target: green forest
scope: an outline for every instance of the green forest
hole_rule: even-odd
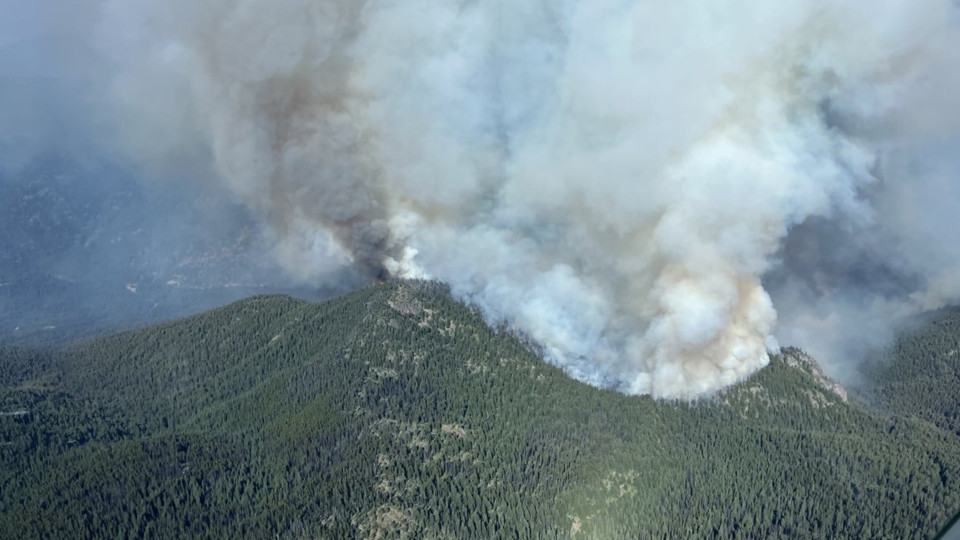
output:
[[[870,391],[849,394],[828,380],[802,351],[787,348],[756,376],[708,400],[666,403],[594,388],[565,377],[505,328],[490,328],[477,311],[454,300],[444,285],[396,280],[316,304],[283,296],[257,296],[206,313],[124,333],[45,348],[0,348],[0,538],[454,538],[931,538],[960,508],[960,313],[947,312],[900,340],[866,375]]]

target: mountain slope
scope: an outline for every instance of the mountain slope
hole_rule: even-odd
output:
[[[893,347],[881,352],[877,361],[868,365],[865,375],[870,384],[867,400],[881,410],[911,414],[929,421],[960,436],[960,309],[947,309],[934,314],[929,322],[901,337]]]
[[[0,364],[0,536],[41,537],[371,537],[449,538],[534,537],[675,537],[925,538],[935,532],[960,506],[960,446],[955,435],[919,418],[874,414],[848,401],[800,351],[788,349],[757,376],[709,401],[696,404],[665,403],[598,390],[571,380],[538,358],[510,333],[491,330],[476,312],[452,300],[442,286],[396,281],[321,303],[309,303],[286,297],[256,297],[193,317],[49,351],[4,350]]]

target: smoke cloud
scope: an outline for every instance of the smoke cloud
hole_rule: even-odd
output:
[[[0,344],[30,345],[65,341],[93,333],[115,331],[200,311],[258,293],[287,292],[314,299],[331,291],[300,287],[281,275],[269,252],[269,243],[248,207],[224,195],[220,182],[198,181],[212,176],[203,146],[187,145],[177,149],[176,166],[150,169],[144,152],[130,152],[119,139],[128,116],[118,113],[111,85],[125,64],[111,51],[98,46],[103,4],[98,0],[0,0],[0,289]]]
[[[234,199],[248,206],[264,223],[282,267],[302,282],[327,287],[388,276],[435,278],[449,283],[456,294],[480,307],[491,322],[506,322],[541,345],[547,358],[577,379],[629,393],[682,398],[704,395],[740,380],[764,366],[778,338],[810,349],[836,373],[860,343],[875,343],[902,318],[957,300],[960,264],[955,215],[960,196],[960,12],[949,0],[809,0],[708,2],[704,0],[502,1],[372,0],[112,0],[103,4],[95,34],[115,73],[110,91],[121,113],[122,139],[128,152],[154,164],[194,162],[210,165]]]

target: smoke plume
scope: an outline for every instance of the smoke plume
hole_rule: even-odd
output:
[[[506,1],[502,0],[113,0],[104,4],[96,34],[117,75],[111,90],[121,110],[125,146],[141,159],[162,163],[208,159],[222,183],[264,222],[286,271],[308,284],[327,285],[386,276],[435,278],[449,283],[457,295],[479,306],[492,322],[506,322],[541,345],[548,360],[587,383],[661,397],[697,397],[738,381],[764,366],[779,337],[818,353],[829,369],[863,343],[873,343],[903,317],[957,300],[960,259],[954,218],[960,198],[960,13],[949,0],[806,0],[709,2],[705,0]]]

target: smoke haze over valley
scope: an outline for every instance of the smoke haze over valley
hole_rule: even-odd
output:
[[[212,303],[244,292],[304,287],[312,291],[346,290],[382,278],[429,278],[447,282],[455,295],[479,307],[490,323],[504,322],[539,345],[546,359],[579,380],[633,394],[687,398],[711,393],[757,372],[781,343],[809,350],[832,376],[849,376],[853,362],[917,315],[955,303],[960,292],[957,222],[960,192],[960,7],[947,0],[733,2],[721,7],[702,0],[537,1],[133,0],[23,2],[0,0],[0,207],[0,283],[42,274],[126,288],[148,280],[165,292],[183,282],[230,292],[203,301]]]

